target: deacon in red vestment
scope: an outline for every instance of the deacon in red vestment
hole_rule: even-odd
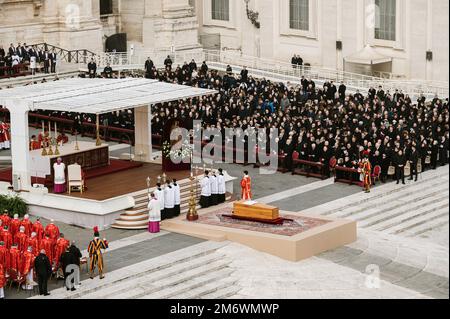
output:
[[[46,237],[43,238],[40,244],[40,250],[45,250],[45,253],[46,255],[49,259],[50,262],[53,266],[54,247],[54,242],[47,234]]]
[[[0,241],[0,265],[2,265],[6,272],[10,267],[10,261],[9,248],[8,250],[2,241]]]
[[[14,236],[13,243],[16,244],[21,252],[25,252],[28,247],[28,245],[27,247],[29,237],[25,234],[25,227],[21,226],[19,232]]]
[[[242,200],[246,200],[247,201],[252,199],[251,184],[251,179],[248,174],[249,174],[247,170],[246,172],[245,170],[243,179],[241,181],[241,190],[242,188],[241,194]]]
[[[58,269],[59,267],[59,261],[62,254],[66,251],[70,244],[68,240],[64,238],[64,234],[61,233],[59,238],[56,243],[55,248],[54,260],[56,267],[55,265],[55,269]]]
[[[14,239],[14,237],[19,230],[20,226],[21,226],[21,222],[18,215],[16,214],[15,213],[13,220],[11,220],[9,229],[13,237]]]
[[[16,272],[20,272],[21,268],[22,258],[22,254],[18,248],[17,245],[13,245],[10,250],[10,269],[16,271]]]
[[[29,237],[31,234],[32,233],[32,229],[33,223],[30,221],[29,216],[27,213],[24,217],[24,218],[21,223],[21,226],[25,227],[25,234]]]
[[[45,229],[45,234],[49,236],[55,244],[60,235],[59,228],[55,225],[53,219],[52,221],[51,219],[50,224],[47,225]],[[48,257],[48,254],[47,255]]]
[[[36,233],[36,236],[39,242],[44,238],[44,232],[45,234],[44,228],[41,222],[40,223],[40,218],[37,218],[36,222],[33,224],[32,228],[32,232]]]
[[[0,237],[1,241],[3,241],[5,245],[5,247],[9,250],[11,247],[13,243],[13,237],[10,231],[9,231],[7,226],[6,225],[2,231],[1,230]]]

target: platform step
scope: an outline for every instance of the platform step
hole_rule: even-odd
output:
[[[194,275],[196,276],[201,275],[202,271],[209,266],[212,269],[221,269],[227,265],[223,263],[224,257],[223,255],[214,253],[198,257],[197,259],[189,262],[170,264],[166,265],[167,267],[134,279],[123,282],[113,286],[106,290],[97,291],[83,296],[86,299],[131,298],[135,293],[138,297],[144,290],[144,294],[152,292],[157,292],[165,288],[181,283],[183,279],[179,274],[184,274],[184,280],[189,280],[189,271],[195,270]]]

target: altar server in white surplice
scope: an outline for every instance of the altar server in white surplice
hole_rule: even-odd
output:
[[[172,185],[174,189],[175,200],[174,217],[176,217],[180,215],[180,210],[181,198],[180,187],[176,179],[173,179]]]
[[[167,184],[164,190],[164,209],[165,215],[162,219],[169,219],[174,217],[175,197],[175,192],[173,186],[172,186],[170,181],[167,181]]]
[[[209,171],[205,171],[205,175],[201,181],[200,183],[201,189],[201,193],[200,204],[202,208],[206,208],[210,206],[211,190],[211,183],[209,177]]]
[[[154,191],[156,199],[160,202],[159,203],[162,219],[162,220],[166,219],[163,217],[165,216],[164,207],[164,191],[159,182],[157,185],[157,187],[155,191]]]
[[[218,203],[221,204],[225,202],[226,200],[226,188],[225,179],[223,173],[223,171],[220,167],[219,170],[219,175],[217,176],[218,186]]]
[[[210,177],[211,196],[211,199],[210,206],[214,206],[218,204],[218,183],[217,178],[214,171],[212,171],[212,173]]]
[[[160,226],[161,216],[160,205],[159,201],[156,197],[155,193],[152,193],[150,199],[148,206],[149,212],[149,224],[148,231],[151,233],[159,233],[160,231]]]
[[[54,172],[54,193],[65,193],[66,191],[66,180],[65,173],[66,167],[61,158],[58,158],[56,164],[55,162],[53,166]]]

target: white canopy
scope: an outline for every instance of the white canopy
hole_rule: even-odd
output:
[[[70,112],[100,114],[126,109],[189,98],[217,93],[216,91],[161,82],[153,80],[138,78],[114,79],[91,79],[74,78],[3,90],[0,91],[0,105],[7,105],[6,100],[17,100],[26,101],[31,111],[38,109]]]
[[[380,64],[385,63],[392,62],[392,58],[382,55],[369,45],[367,45],[364,49],[356,53],[345,58],[345,62],[350,63],[362,64],[369,65]]]

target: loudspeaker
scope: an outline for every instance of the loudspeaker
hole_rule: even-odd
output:
[[[343,45],[342,42],[343,41],[337,41],[336,44],[336,49],[338,50],[342,50]]]
[[[426,57],[427,61],[432,61],[433,59],[433,52],[431,51],[427,51],[426,53]]]

